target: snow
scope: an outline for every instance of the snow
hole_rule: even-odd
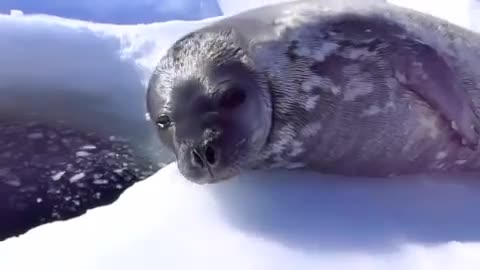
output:
[[[229,16],[244,11],[251,9],[256,8],[267,5],[284,2],[291,0],[245,0],[241,1],[227,0],[218,0],[218,3],[223,15]]]
[[[381,181],[322,176],[307,172],[280,171],[274,172],[251,172],[231,181],[215,185],[201,186],[190,183],[180,176],[175,164],[170,164],[148,179],[129,188],[114,204],[94,209],[79,218],[38,227],[23,236],[0,242],[0,269],[16,270],[39,269],[51,270],[70,269],[74,270],[171,269],[280,269],[407,269],[411,270],[438,269],[472,270],[480,268],[480,217],[476,206],[480,205],[480,185],[474,181],[420,177]],[[47,117],[60,114],[80,125],[92,125],[127,133],[133,129],[143,130],[149,140],[137,138],[139,144],[155,149],[153,135],[144,118],[143,98],[145,83],[157,59],[176,38],[215,19],[191,22],[174,21],[139,25],[118,25],[93,23],[43,15],[20,15],[15,11],[16,16],[0,15],[0,62],[4,68],[0,69],[1,112],[13,113],[29,108],[40,111]],[[476,28],[473,2],[456,1],[454,6],[432,1],[403,1],[394,2],[429,12],[468,27]],[[220,0],[219,4],[226,15],[266,3],[259,1],[242,1],[241,6],[232,1]],[[72,108],[92,113],[87,117],[78,117]],[[13,98],[17,106],[6,107]],[[23,94],[8,90],[24,89]]]
[[[455,1],[455,6],[452,5],[452,1],[446,1],[424,0],[419,1],[415,0],[389,0],[388,2],[416,9],[416,10],[431,14],[435,16],[443,18],[451,22],[455,23],[464,27],[473,28],[475,23],[475,18],[479,16],[474,14],[476,13],[472,13],[472,8],[478,7],[478,3],[474,0],[459,0]]]
[[[0,245],[0,269],[134,269],[241,269],[476,269],[480,264],[480,243],[468,242],[472,239],[480,240],[476,224],[480,222],[474,205],[479,203],[478,191],[466,186],[429,181],[382,183],[359,181],[352,182],[339,179],[320,181],[317,175],[310,173],[279,172],[272,175],[265,172],[252,173],[229,183],[207,187],[188,183],[179,175],[175,165],[171,164],[149,179],[132,187],[112,206],[98,208],[79,218],[40,227],[21,237],[8,240]],[[455,238],[465,242],[454,242]],[[291,178],[301,176],[301,180]]]

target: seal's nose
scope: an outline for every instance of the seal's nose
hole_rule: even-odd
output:
[[[206,143],[205,145],[201,146],[193,147],[191,150],[191,161],[193,166],[200,168],[206,168],[206,167],[210,168],[216,165],[218,160],[218,148],[213,145],[213,143]]]

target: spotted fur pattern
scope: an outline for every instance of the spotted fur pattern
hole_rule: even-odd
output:
[[[407,75],[398,65],[402,53],[415,53],[415,49],[406,45],[413,43],[425,44],[440,54],[454,72],[462,90],[470,97],[476,111],[480,108],[480,41],[479,35],[430,16],[376,1],[332,0],[303,0],[254,10],[222,20],[204,29],[200,29],[176,43],[172,48],[169,58],[157,72],[169,71],[156,76],[162,78],[162,85],[173,84],[173,78],[180,80],[184,72],[190,73],[194,69],[200,70],[211,61],[221,61],[218,55],[242,54],[241,58],[261,79],[263,97],[269,99],[272,111],[269,135],[260,152],[249,153],[257,158],[252,166],[242,169],[305,167],[327,173],[347,175],[381,176],[438,171],[478,171],[480,164],[478,152],[461,146],[452,139],[455,135],[455,126],[441,117],[440,113],[416,93],[406,87]]]
[[[353,175],[383,176],[434,171],[452,171],[475,170],[480,166],[479,155],[475,152],[461,147],[452,139],[455,135],[436,110],[419,97],[403,86],[405,75],[397,69],[392,59],[392,51],[405,49],[396,47],[414,40],[429,45],[442,53],[463,77],[464,87],[478,107],[480,71],[471,58],[480,59],[480,55],[474,50],[460,51],[475,44],[480,47],[478,36],[440,21],[433,21],[425,15],[397,10],[381,4],[376,8],[360,7],[352,5],[351,9],[334,5],[330,8],[324,4],[322,8],[315,9],[311,4],[303,6],[300,1],[296,8],[284,9],[282,16],[273,23],[276,30],[269,38],[262,37],[253,52],[264,64],[261,71],[269,78],[274,108],[274,119],[272,135],[262,154],[261,167],[307,167],[330,173]],[[447,32],[450,38],[441,32],[435,35],[433,29]],[[348,12],[362,15],[352,15]]]

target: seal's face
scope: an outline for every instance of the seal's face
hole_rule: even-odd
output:
[[[150,117],[157,126],[160,138],[175,154],[180,172],[188,179],[197,183],[211,183],[233,177],[258,159],[259,154],[267,139],[271,123],[271,112],[269,95],[262,84],[262,80],[254,70],[245,52],[238,46],[231,33],[196,33],[188,36],[176,43],[161,61],[150,83],[147,100]]]

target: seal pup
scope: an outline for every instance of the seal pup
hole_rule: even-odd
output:
[[[480,38],[478,34],[427,14],[379,1],[300,0],[263,7],[226,18],[190,33],[175,42],[159,62],[150,80],[147,93],[147,105],[150,117],[157,126],[160,139],[175,155],[180,172],[188,179],[197,183],[212,183],[231,178],[244,170],[276,168],[306,168],[330,174],[373,177],[436,172],[444,173],[478,171],[480,164],[477,148],[480,128],[478,113],[480,102]]]

